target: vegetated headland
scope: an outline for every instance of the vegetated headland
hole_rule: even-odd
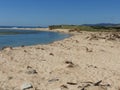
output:
[[[119,32],[120,30],[120,24],[112,24],[103,23],[99,24],[90,24],[76,25],[53,25],[49,26],[49,28],[50,30],[55,29],[71,29],[69,30],[70,32],[74,31],[78,31],[76,32],[83,31],[115,31]]]

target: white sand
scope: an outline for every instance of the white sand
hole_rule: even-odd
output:
[[[90,40],[85,37],[90,36],[90,32],[83,32],[81,33],[74,33],[74,36],[73,36],[69,38],[46,45],[39,45],[33,46],[19,47],[11,49],[7,48],[1,51],[0,54],[0,90],[21,90],[21,86],[25,84],[26,83],[30,83],[33,87],[33,88],[27,90],[120,90],[120,42],[118,41],[104,40],[106,39]],[[101,82],[95,85],[95,83],[100,82],[98,81],[102,80]],[[59,31],[61,30],[56,30]]]

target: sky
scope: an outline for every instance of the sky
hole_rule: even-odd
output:
[[[0,0],[0,25],[17,25],[22,26],[20,25],[29,26],[44,26],[56,24],[78,24],[78,25],[82,24],[86,24],[105,23],[120,23],[120,0]]]

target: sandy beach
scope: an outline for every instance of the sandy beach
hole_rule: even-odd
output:
[[[115,34],[108,33],[88,32],[83,31],[79,32],[69,32],[71,34],[73,34],[73,36],[60,41],[57,41],[47,45],[40,45],[30,46],[11,48],[6,48],[0,51],[0,90],[120,90],[120,41],[119,37]],[[53,30],[51,31],[55,31],[67,33],[69,30],[62,30],[58,29],[57,30]],[[35,30],[40,30],[39,28]],[[45,30],[48,31],[48,29]]]

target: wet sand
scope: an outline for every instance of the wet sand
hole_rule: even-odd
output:
[[[111,35],[104,33],[92,32],[88,32],[82,31],[78,33],[76,32],[71,32],[71,34],[75,34],[71,37],[63,40],[54,42],[50,44],[46,45],[27,46],[12,48],[5,48],[1,51],[0,52],[0,90],[120,90],[120,43],[119,38],[117,39]],[[61,32],[62,31],[59,29],[55,30],[51,30],[53,31],[57,31]],[[65,32],[67,33],[68,31],[67,29]],[[62,32],[63,32],[65,31],[63,29]]]

